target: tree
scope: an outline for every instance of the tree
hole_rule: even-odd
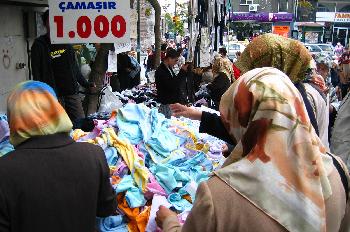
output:
[[[155,63],[157,67],[160,63],[160,58],[161,50],[160,52],[161,42],[161,29],[160,31],[161,23],[161,7],[158,1],[159,0],[147,0],[152,6],[154,8],[155,12],[155,23],[154,27],[155,41],[155,55],[156,53],[155,59]]]
[[[103,83],[106,71],[106,67],[108,66],[106,57],[107,57],[109,50],[113,50],[113,44],[101,44],[97,52],[97,54],[94,62],[91,68],[91,72],[89,76],[89,82],[95,83],[96,86],[91,93],[85,96],[84,104],[87,115],[89,115],[96,112],[98,103],[99,94],[103,87]]]

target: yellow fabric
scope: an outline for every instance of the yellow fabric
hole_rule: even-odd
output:
[[[288,77],[280,71],[274,68],[263,68],[251,70],[237,80],[222,97],[220,108],[222,120],[232,138],[239,142],[224,164],[222,169],[217,171],[216,175],[238,192],[290,231],[299,232],[325,232],[326,228],[325,211],[325,201],[332,193],[328,176],[333,169],[332,160],[326,153],[325,149],[310,123],[307,112],[300,94]]]

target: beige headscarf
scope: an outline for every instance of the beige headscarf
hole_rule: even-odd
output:
[[[311,125],[302,97],[288,77],[282,72],[274,68],[259,68],[248,72],[239,78],[222,97],[220,108],[222,120],[233,139],[237,141],[237,145],[226,161],[222,169],[218,170],[215,174],[230,186],[268,215],[273,218],[288,230],[296,232],[326,232],[325,201],[332,193],[328,177],[333,167],[331,158],[325,154],[326,150]]]

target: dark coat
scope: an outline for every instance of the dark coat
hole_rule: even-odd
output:
[[[116,210],[116,197],[109,180],[109,170],[103,150],[97,146],[85,143],[76,143],[66,134],[56,134],[47,136],[35,137],[18,146],[15,150],[0,159],[0,232],[25,232],[31,231],[40,232],[68,232],[75,231],[94,232],[96,216],[105,217],[113,214]]]
[[[157,89],[157,93],[158,101],[164,105],[169,104],[179,103],[182,101],[181,96],[180,88],[183,80],[186,74],[185,70],[180,70],[180,72],[177,76],[173,73],[173,77],[170,72],[163,62],[161,63],[155,73],[155,80]]]
[[[215,104],[218,106],[220,102],[222,96],[227,90],[230,86],[231,84],[229,79],[224,73],[220,73],[219,76],[215,77],[212,83],[208,85],[208,90],[209,88],[210,95]]]
[[[50,42],[49,38],[45,35],[43,35],[36,39],[33,44],[31,50],[31,66],[32,70],[33,80],[40,81],[45,83],[52,87],[59,96],[59,93],[57,92],[56,83],[52,67],[51,59],[49,54],[50,52]],[[70,92],[66,95],[73,95],[78,93],[79,87],[78,83],[85,88],[89,88],[90,86],[88,82],[82,75],[76,61],[75,54],[74,50],[72,46],[67,44],[67,48],[69,56],[70,61],[69,62],[69,70],[73,78],[73,89],[68,91]]]

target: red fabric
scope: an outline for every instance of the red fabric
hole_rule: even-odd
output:
[[[232,67],[234,72],[234,76],[236,80],[241,76],[241,72],[233,63]]]

